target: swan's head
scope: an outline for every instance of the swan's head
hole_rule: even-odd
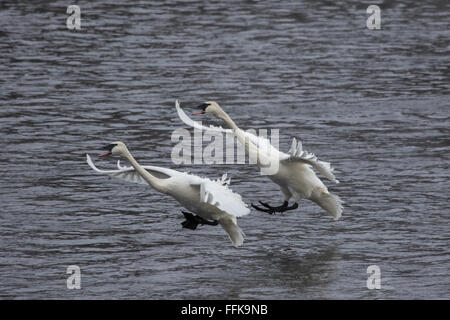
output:
[[[222,109],[217,102],[211,101],[207,101],[196,108],[201,109],[201,111],[193,113],[196,114],[209,114],[215,117],[223,119],[225,113]]]
[[[106,150],[107,151],[103,153],[98,156],[118,155],[124,155],[127,149],[126,145],[122,142],[118,141],[114,142],[113,142],[107,145],[102,149]]]

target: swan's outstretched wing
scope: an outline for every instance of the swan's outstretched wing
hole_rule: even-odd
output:
[[[176,108],[180,119],[187,125],[200,130],[214,132],[219,132],[227,134],[239,134],[231,129],[227,129],[210,125],[210,127],[204,126],[200,123],[193,120],[182,110],[179,104],[178,100],[176,100]],[[255,146],[261,151],[266,152],[271,155],[274,156],[278,155],[279,150],[272,146],[272,145],[268,139],[262,136],[258,136],[252,133],[247,131],[240,130],[238,132],[243,134],[246,140],[247,140]],[[243,143],[243,141],[240,142]]]
[[[167,168],[160,167],[154,166],[142,166],[142,168],[146,169],[148,172],[154,176],[159,179],[167,179],[172,177],[178,174],[181,174],[178,171]],[[117,164],[118,169],[123,170],[135,170],[133,166],[126,167],[128,166],[122,166],[120,163],[120,159],[119,161],[118,159]]]
[[[91,168],[95,171],[99,173],[106,174],[118,178],[122,180],[139,184],[148,184],[136,170],[132,167],[124,167],[120,166],[120,162],[118,162],[118,170],[101,170],[96,167],[93,162],[90,156],[87,153],[87,162]],[[153,175],[161,179],[166,179],[171,177],[170,169],[161,168],[152,166],[143,166],[143,168],[150,172]]]
[[[232,134],[233,133],[231,129],[225,129],[221,127],[216,127],[211,125],[210,127],[206,127],[202,125],[200,123],[193,120],[188,116],[186,114],[181,108],[179,104],[178,100],[176,100],[175,104],[179,118],[186,124],[192,127],[200,130],[204,130],[214,132],[219,132],[228,133]]]
[[[191,182],[192,187],[199,188],[200,194],[200,201],[212,205],[229,214],[236,217],[240,217],[250,213],[250,209],[247,206],[243,201],[240,195],[234,192],[225,185],[221,184],[221,182],[213,181],[207,178],[201,178],[195,177],[198,178]]]
[[[289,150],[287,155],[283,153],[279,160],[282,162],[302,162],[310,165],[318,171],[325,177],[330,180],[336,183],[340,182],[334,177],[333,170],[334,170],[329,162],[320,161],[315,155],[306,151],[302,147],[302,143],[295,138],[293,138],[290,150]]]
[[[202,178],[185,173],[180,173],[187,177],[191,180],[190,185],[195,188],[199,188],[201,202],[208,203],[233,216],[238,217],[243,216],[251,212],[250,210],[242,200],[241,196],[227,187],[230,181],[225,174],[215,182],[207,178]],[[133,167],[125,167],[120,165],[120,161],[117,162],[118,170],[101,170],[96,167],[92,161],[91,157],[87,154],[87,162],[92,169],[97,172],[115,177],[125,181],[141,184],[148,184]],[[161,179],[166,179],[181,174],[174,170],[152,166],[143,166],[143,168],[150,172],[153,175]]]

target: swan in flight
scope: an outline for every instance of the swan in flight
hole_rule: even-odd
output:
[[[302,198],[311,200],[317,204],[332,215],[335,220],[340,218],[343,210],[341,198],[329,192],[327,188],[322,181],[318,178],[313,170],[314,169],[333,182],[339,183],[332,172],[333,170],[330,163],[318,160],[315,155],[303,150],[301,142],[293,138],[291,147],[288,153],[281,152],[270,144],[269,140],[241,130],[229,116],[215,101],[208,101],[197,107],[201,110],[193,114],[209,114],[224,121],[230,129],[223,129],[222,127],[204,126],[188,117],[181,108],[178,101],[176,101],[176,107],[179,117],[184,123],[197,129],[216,132],[221,132],[235,135],[240,143],[244,145],[247,154],[257,155],[257,164],[264,174],[264,168],[263,164],[272,163],[277,165],[277,170],[273,173],[267,174],[272,181],[279,185],[284,197],[284,201],[282,205],[278,206],[272,206],[267,203],[259,201],[264,208],[251,204],[254,209],[272,214],[276,212],[283,212],[296,209],[299,202]],[[289,201],[293,197],[294,203],[289,207]]]
[[[184,228],[195,230],[198,224],[216,225],[220,224],[222,228],[226,231],[235,247],[242,245],[244,240],[244,234],[237,224],[237,218],[247,214],[251,211],[242,200],[240,195],[234,192],[226,186],[230,184],[230,179],[227,180],[226,174],[216,181],[186,173],[170,169],[153,166],[141,166],[134,158],[128,150],[124,143],[118,141],[110,144],[105,147],[106,151],[98,156],[118,155],[126,159],[131,163],[132,167],[124,167],[120,165],[120,159],[117,164],[118,170],[101,170],[96,167],[92,161],[89,155],[87,155],[87,162],[91,168],[97,172],[109,175],[127,181],[142,184],[148,184],[159,192],[171,196],[185,208],[197,215],[182,211],[186,219],[182,224]]]

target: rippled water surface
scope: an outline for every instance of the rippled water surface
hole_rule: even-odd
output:
[[[277,2],[259,1],[193,2],[181,1],[153,4],[143,1],[127,1],[122,4],[99,1],[81,1],[81,31],[66,29],[67,1],[3,1],[0,6],[0,120],[1,153],[0,298],[135,299],[337,299],[450,298],[449,210],[450,92],[449,48],[450,7],[447,1],[369,1],[294,1]],[[181,228],[182,215],[180,205],[146,186],[131,184],[95,174],[85,163],[85,153],[97,154],[100,146],[115,140],[124,140],[140,163],[170,167],[214,178],[227,171],[232,177],[232,188],[241,194],[247,203],[265,200],[278,205],[282,200],[278,187],[249,165],[174,165],[169,157],[174,144],[170,139],[173,130],[186,127],[175,114],[174,99],[179,99],[186,110],[206,100],[217,100],[241,128],[280,129],[280,149],[287,151],[293,136],[302,140],[304,147],[335,166],[340,184],[326,184],[346,202],[343,217],[337,223],[317,206],[305,199],[297,210],[274,216],[254,211],[238,221],[247,236],[244,246],[235,250],[221,228],[204,226],[194,231]],[[368,30],[366,24],[368,4],[380,3],[382,30]],[[82,274],[82,290],[66,289],[66,267],[78,264]],[[371,264],[381,267],[381,290],[366,289],[367,269]],[[93,158],[100,168],[113,168],[115,160]]]

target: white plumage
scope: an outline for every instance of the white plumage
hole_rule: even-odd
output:
[[[112,149],[112,154],[120,154],[129,160],[133,167],[121,166],[119,160],[117,164],[118,169],[114,170],[100,170],[94,164],[90,156],[87,154],[87,162],[92,169],[99,173],[108,175],[126,181],[141,184],[149,184],[157,190],[171,196],[176,200],[184,207],[204,219],[217,221],[228,234],[234,246],[239,246],[243,244],[244,238],[244,234],[237,225],[236,217],[240,217],[250,213],[250,210],[242,200],[241,196],[227,187],[230,181],[225,174],[216,181],[171,169],[154,166],[140,166],[131,155],[124,144],[120,142],[114,142],[117,146]]]
[[[313,154],[303,150],[302,143],[293,137],[290,150],[286,153],[280,151],[271,145],[270,141],[263,137],[257,136],[251,133],[241,130],[221,108],[216,102],[210,101],[203,104],[205,110],[199,113],[205,113],[210,114],[224,121],[231,129],[225,129],[221,127],[209,126],[204,126],[188,117],[181,108],[178,101],[176,101],[176,109],[181,120],[186,124],[200,130],[219,132],[235,135],[238,139],[245,147],[247,153],[253,152],[266,159],[265,163],[274,161],[278,162],[278,170],[273,174],[268,174],[269,178],[279,185],[284,197],[286,206],[289,199],[293,198],[296,204],[303,198],[311,200],[330,213],[336,220],[340,218],[343,210],[341,199],[337,196],[329,193],[327,188],[312,169],[316,170],[326,178],[336,183],[340,183],[333,174],[333,169],[330,163],[321,161]],[[258,163],[262,172],[264,172],[264,168]]]

